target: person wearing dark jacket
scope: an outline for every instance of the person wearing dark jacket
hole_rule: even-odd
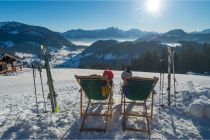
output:
[[[121,76],[123,80],[128,78],[132,77],[132,72],[130,67],[129,66],[122,72]]]
[[[130,67],[129,66],[122,72],[121,76],[123,80],[123,84],[122,87],[123,95],[124,93],[126,97],[128,93],[127,83],[127,80],[125,80],[132,77],[132,72]]]

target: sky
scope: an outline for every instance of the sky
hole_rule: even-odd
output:
[[[73,29],[88,29],[88,30],[105,28],[110,27],[117,27],[124,30],[135,28],[146,31],[166,32],[172,29],[183,29],[187,32],[198,31],[205,29],[210,29],[210,0],[159,0],[159,7],[157,11],[149,11],[146,5],[148,0],[100,0],[96,1],[92,0],[58,1],[54,0],[55,1],[36,1],[32,0],[28,1],[0,1],[0,22],[9,21],[15,21],[27,24],[41,26],[46,27],[54,31],[62,32]]]

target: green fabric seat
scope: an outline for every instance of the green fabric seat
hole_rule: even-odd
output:
[[[108,122],[108,119],[111,115],[112,117],[112,107],[113,103],[110,101],[114,100],[112,98],[112,90],[106,77],[100,76],[101,75],[92,74],[94,75],[86,76],[79,76],[75,75],[75,77],[81,88],[80,91],[80,116],[83,117],[82,120],[80,128],[80,132],[85,131],[107,132],[106,131],[106,130]],[[93,120],[95,116],[96,117],[102,117],[102,123],[99,124],[101,124],[105,122],[104,127],[98,126],[97,125],[94,127],[88,126],[90,127],[85,127],[85,123],[88,116],[91,116]],[[84,114],[83,111],[83,94],[85,94],[88,99],[87,107],[86,108]],[[106,109],[106,111],[97,111],[92,108],[91,110],[90,107],[97,107],[97,106],[92,106],[93,105],[93,104],[98,105],[99,105],[104,109]],[[95,100],[93,103],[92,100]],[[103,101],[103,102],[100,101],[104,100]],[[103,107],[106,106],[105,108]]]
[[[103,97],[102,94],[102,87],[104,83],[105,82],[106,82],[105,80],[97,79],[82,79],[81,78],[80,83],[82,87],[89,99],[98,100],[105,100],[109,97]]]
[[[148,79],[128,79],[127,82],[127,93],[126,98],[127,98],[131,100],[146,100],[150,94],[152,89],[153,89],[155,82],[154,80]]]

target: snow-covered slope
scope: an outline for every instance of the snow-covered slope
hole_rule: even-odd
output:
[[[50,112],[46,113],[43,113],[44,109],[38,72],[36,75],[37,82],[38,100],[40,116],[36,118],[36,110],[34,93],[32,73],[31,69],[26,69],[22,72],[5,76],[0,75],[0,125],[0,139],[41,139],[45,138],[52,139],[71,139],[69,138],[84,139],[109,138],[122,139],[135,138],[139,139],[150,138],[146,133],[136,132],[122,131],[122,119],[120,115],[120,85],[121,79],[120,77],[121,71],[114,71],[114,95],[113,116],[108,123],[108,131],[105,133],[95,133],[97,132],[80,133],[79,129],[81,121],[79,113],[79,103],[80,97],[79,90],[79,86],[74,77],[74,74],[82,75],[99,74],[104,72],[100,70],[78,69],[53,69],[52,72],[56,92],[58,95],[59,113],[51,114]],[[209,85],[210,81],[209,77],[193,75],[177,75],[178,87],[179,94],[178,92],[176,99],[176,107],[174,104],[174,95],[172,95],[173,102],[171,107],[166,106],[162,108],[159,108],[159,94],[155,95],[155,100],[154,117],[152,125],[152,131],[151,138],[166,139],[205,139],[210,138],[210,119],[205,112],[210,108],[198,107],[193,109],[189,106],[196,106],[196,104],[206,105],[210,103],[210,89]],[[133,76],[150,77],[159,76],[158,73],[133,72]],[[133,118],[128,123],[134,126],[138,126],[142,124],[141,122],[137,121],[137,118]],[[48,92],[48,88],[46,84],[46,77],[45,70],[43,70],[43,80],[45,84],[45,96]],[[88,121],[90,125],[101,125],[99,122],[89,118]],[[167,104],[166,90],[164,90],[164,104]],[[157,93],[159,92],[159,85],[158,83],[155,89]],[[47,109],[50,110],[50,103],[48,99],[47,104]],[[196,114],[203,113],[201,116],[193,116],[196,110]],[[164,83],[165,89],[168,83]]]
[[[22,53],[30,53],[37,56],[38,58],[40,55],[40,45],[43,44],[48,47],[49,50],[59,50],[64,46],[65,46],[67,50],[73,50],[71,51],[78,49],[79,46],[75,45],[55,32],[43,27],[30,25],[25,24],[16,22],[0,22],[0,49],[4,51],[5,52],[11,53],[15,52]]]

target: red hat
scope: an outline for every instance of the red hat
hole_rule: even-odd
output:
[[[107,78],[108,80],[112,80],[114,76],[111,70],[107,69],[103,72],[103,76]]]

